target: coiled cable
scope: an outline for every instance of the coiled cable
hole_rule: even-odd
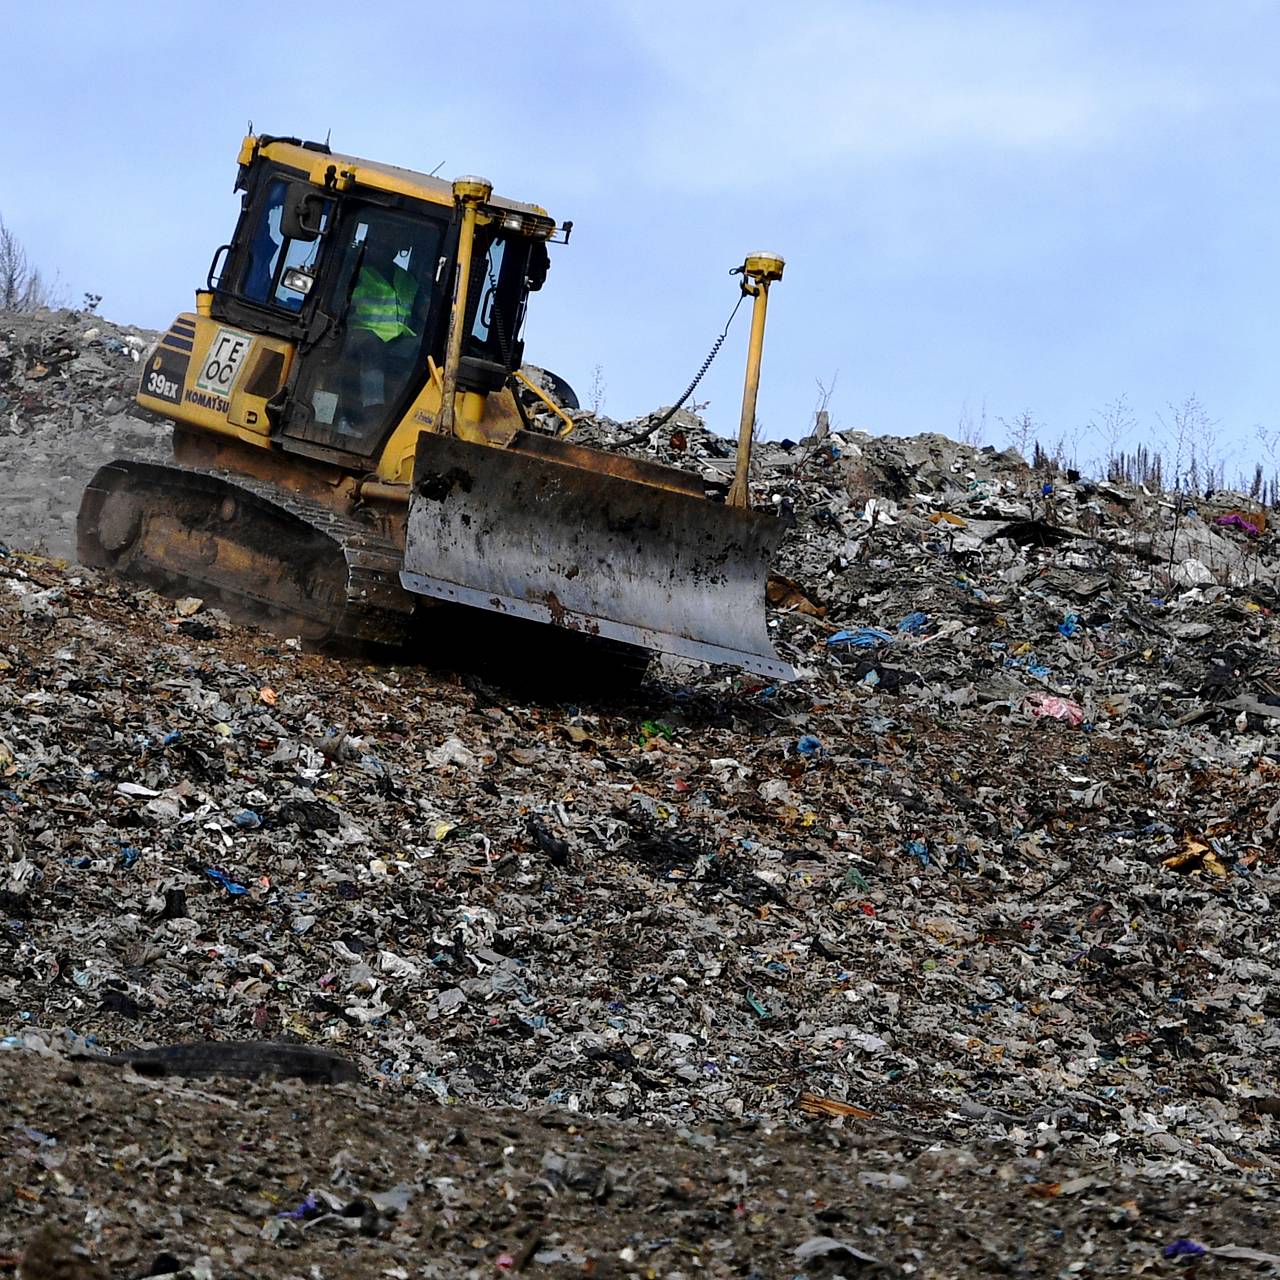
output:
[[[737,313],[748,293],[744,290],[740,295],[724,327],[698,371],[678,401],[660,417],[640,431],[616,442],[615,447],[628,447],[646,441],[660,428],[667,423],[688,400],[707,372],[725,342],[731,325]]]

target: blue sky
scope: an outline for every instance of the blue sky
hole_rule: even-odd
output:
[[[945,431],[987,412],[987,442],[1005,443],[1000,420],[1030,408],[1046,441],[1063,437],[1086,459],[1102,446],[1085,428],[1105,403],[1126,394],[1139,421],[1133,440],[1158,438],[1157,415],[1194,392],[1217,422],[1229,470],[1259,455],[1256,428],[1280,425],[1276,311],[1280,306],[1280,139],[1276,127],[1280,6],[1272,2],[940,3],[565,0],[449,6],[437,2],[283,6],[226,0],[218,5],[58,3],[10,8],[0,110],[5,126],[0,213],[40,265],[58,271],[68,296],[100,291],[111,319],[159,327],[184,307],[235,219],[234,156],[248,119],[263,131],[332,138],[336,149],[451,175],[472,171],[576,224],[571,245],[559,249],[526,328],[528,358],[565,374],[586,400],[599,366],[606,412],[628,418],[678,396],[711,344],[736,298],[728,272],[750,249],[776,250],[789,264],[772,298],[759,417],[766,435],[802,435],[811,420],[819,381],[836,383],[830,406],[838,425],[895,433]],[[701,392],[714,428],[735,430],[747,325],[745,309]]]

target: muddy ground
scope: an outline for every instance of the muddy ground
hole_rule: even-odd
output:
[[[1210,1189],[1193,1178],[1133,1179],[1051,1158],[1021,1158],[994,1145],[961,1150],[882,1123],[815,1124],[808,1133],[735,1125],[691,1130],[613,1124],[563,1112],[521,1112],[426,1104],[358,1084],[322,1087],[286,1082],[148,1080],[121,1069],[13,1052],[0,1056],[0,1088],[7,1101],[0,1169],[0,1265],[12,1269],[22,1244],[50,1222],[115,1276],[148,1276],[183,1269],[192,1275],[299,1278],[492,1276],[510,1272],[542,1277],[815,1276],[1025,1277],[1265,1274],[1269,1264],[1230,1254],[1244,1247],[1265,1253],[1280,1241],[1280,1206],[1270,1194],[1243,1186]]]

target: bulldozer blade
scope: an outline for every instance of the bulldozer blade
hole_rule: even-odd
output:
[[[777,680],[794,680],[794,670],[774,653],[765,620],[765,589],[769,559],[785,531],[775,517],[707,501],[695,479],[672,469],[537,437],[521,448],[502,449],[426,432],[419,437],[401,583],[410,592],[553,625],[691,659],[727,664]]]

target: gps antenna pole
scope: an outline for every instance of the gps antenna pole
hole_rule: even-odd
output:
[[[727,505],[741,507],[749,506],[749,471],[758,391],[769,285],[783,277],[784,260],[776,255],[757,253],[746,257],[743,267],[734,273],[743,275],[741,289],[754,299],[734,479],[727,498]]]

